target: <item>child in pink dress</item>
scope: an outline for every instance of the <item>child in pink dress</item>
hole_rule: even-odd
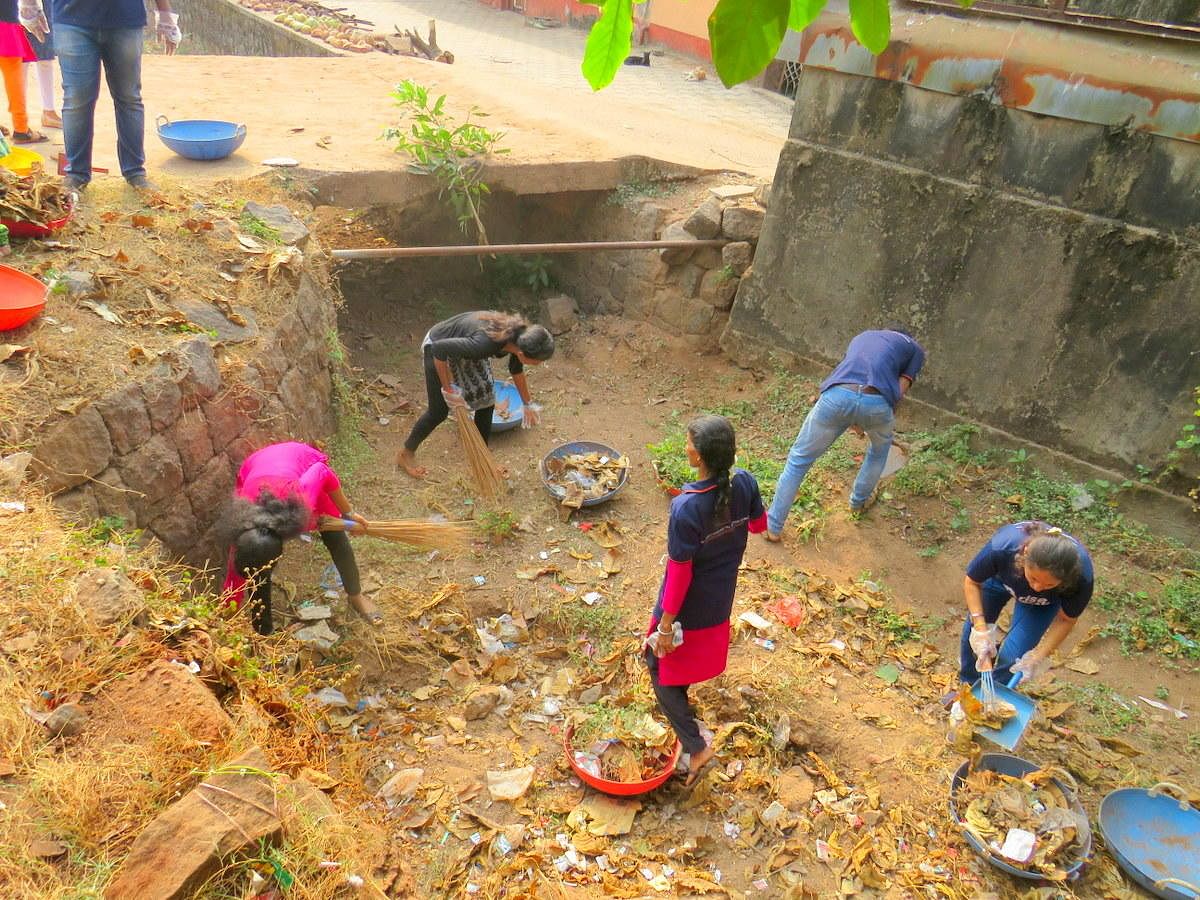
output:
[[[363,534],[366,520],[354,512],[324,454],[307,443],[285,442],[266,446],[247,457],[239,470],[232,503],[222,520],[223,535],[230,548],[224,589],[229,601],[239,606],[244,599],[247,582],[251,583],[250,607],[252,622],[258,634],[270,634],[273,629],[271,605],[271,573],[287,539],[318,529],[321,515],[357,523],[352,527],[342,524],[338,530],[320,530],[320,535],[333,560],[353,608],[377,626],[383,618],[373,603],[362,595],[357,564],[347,534]]]

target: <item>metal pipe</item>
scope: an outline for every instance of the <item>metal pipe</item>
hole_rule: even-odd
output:
[[[511,244],[373,248],[332,250],[332,257],[343,260],[394,258],[467,256],[502,254],[539,254],[647,249],[722,247],[728,242],[722,239],[705,240],[666,240]]]

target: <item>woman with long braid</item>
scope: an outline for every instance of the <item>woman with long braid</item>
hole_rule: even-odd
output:
[[[428,471],[416,462],[415,451],[437,426],[448,417],[450,406],[463,407],[474,412],[475,422],[485,443],[489,440],[495,403],[491,359],[507,356],[509,372],[524,404],[523,428],[532,427],[540,422],[539,410],[532,404],[524,367],[547,361],[554,353],[554,338],[545,327],[528,323],[522,316],[492,311],[463,312],[433,326],[425,336],[422,345],[428,409],[416,422],[396,461],[411,477],[424,478]]]
[[[756,480],[746,470],[734,469],[735,435],[731,423],[723,416],[708,415],[693,420],[687,427],[687,456],[690,465],[698,470],[699,480],[686,485],[672,502],[668,527],[666,572],[645,642],[645,658],[659,706],[672,726],[688,756],[688,784],[693,783],[716,752],[703,736],[687,696],[690,685],[714,678],[725,670],[730,640],[730,619],[739,569],[746,548],[748,533],[762,533],[768,524]]]

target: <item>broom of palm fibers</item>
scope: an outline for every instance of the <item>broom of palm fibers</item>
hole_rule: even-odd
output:
[[[503,487],[503,479],[495,462],[471,416],[467,410],[457,406],[454,411],[460,438],[472,475],[480,492],[485,499],[492,500],[499,496]]]
[[[404,544],[423,549],[453,549],[463,547],[469,542],[472,532],[470,524],[465,522],[440,522],[411,519],[399,520],[367,521],[365,528],[368,536]],[[322,524],[327,525],[334,530],[340,530],[344,527],[341,519],[325,517]]]

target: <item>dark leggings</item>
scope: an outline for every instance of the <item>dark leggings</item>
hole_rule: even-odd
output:
[[[688,697],[689,685],[663,685],[659,683],[659,660],[648,648],[644,654],[653,689],[661,709],[682,744],[684,752],[694,754],[704,749],[706,745]]]
[[[442,387],[431,354],[426,350],[424,370],[427,392],[428,407],[424,414],[416,421],[405,443],[405,448],[413,453],[436,427],[449,416],[449,408],[442,394]],[[490,405],[474,412],[474,421],[485,443],[489,442],[492,424],[494,405]]]
[[[347,594],[353,596],[362,592],[358,567],[348,534],[340,531],[321,531],[320,535],[333,560]],[[271,579],[274,565],[257,575],[249,602],[251,620],[255,631],[262,635],[270,635],[274,629],[271,606]]]

